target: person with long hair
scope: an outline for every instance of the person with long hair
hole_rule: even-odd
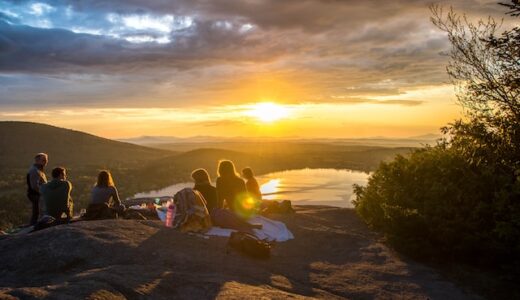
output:
[[[115,185],[112,176],[110,172],[106,170],[101,170],[98,175],[96,184],[92,190],[91,195],[91,204],[98,204],[105,203],[111,207],[120,207],[121,203],[116,186]]]
[[[247,190],[244,181],[237,174],[233,162],[228,160],[220,160],[218,167],[218,177],[216,183],[217,194],[219,207],[223,207],[224,202],[228,208],[234,212],[240,214],[242,206],[247,197]]]

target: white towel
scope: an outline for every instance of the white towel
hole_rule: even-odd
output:
[[[262,216],[258,216],[251,218],[248,222],[252,224],[262,224],[262,229],[255,229],[253,230],[256,236],[260,239],[265,239],[271,241],[283,242],[294,238],[293,234],[287,229],[286,225],[282,222],[276,221],[266,218]],[[213,226],[209,231],[205,233],[206,235],[215,236],[229,237],[235,230],[222,228]]]

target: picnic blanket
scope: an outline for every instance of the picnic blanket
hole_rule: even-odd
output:
[[[262,229],[253,229],[256,236],[260,239],[265,239],[271,241],[283,242],[294,238],[293,234],[288,229],[284,223],[279,221],[275,221],[262,216],[258,216],[251,218],[248,222],[252,224],[262,224]],[[236,230],[217,227],[213,226],[210,230],[205,233],[206,235],[228,237]]]

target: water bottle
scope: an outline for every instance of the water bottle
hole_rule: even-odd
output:
[[[172,227],[175,216],[175,205],[176,204],[170,203],[167,209],[165,225],[167,227]]]

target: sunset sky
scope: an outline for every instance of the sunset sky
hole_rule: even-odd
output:
[[[171,1],[163,0],[71,1],[0,1],[0,120],[35,121],[83,131],[109,138],[122,138],[146,135],[177,136],[183,137],[201,135],[221,136],[324,137],[406,137],[438,132],[438,128],[461,115],[445,70],[449,45],[446,36],[430,23],[428,5],[433,1],[407,0],[386,1],[318,0]],[[502,17],[506,9],[496,5],[496,1],[456,0],[435,2],[468,14],[471,18]]]

